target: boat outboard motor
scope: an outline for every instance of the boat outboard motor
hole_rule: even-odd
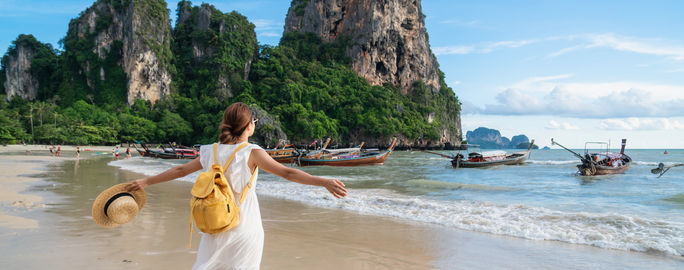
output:
[[[624,151],[626,146],[626,139],[622,139],[622,142],[620,154],[623,155],[624,155]]]

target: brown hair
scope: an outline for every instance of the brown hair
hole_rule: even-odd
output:
[[[227,143],[233,142],[241,136],[252,120],[252,114],[248,106],[241,102],[236,102],[227,107],[223,115],[223,119],[219,127],[220,131],[219,138],[219,142],[226,144]]]

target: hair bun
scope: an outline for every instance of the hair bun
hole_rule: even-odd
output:
[[[227,107],[224,112],[222,121],[219,127],[220,131],[219,140],[222,143],[229,143],[234,141],[241,136],[249,125],[252,119],[252,115],[251,111],[247,105],[241,102],[236,102]]]

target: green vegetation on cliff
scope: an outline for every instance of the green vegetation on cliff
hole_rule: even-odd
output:
[[[312,33],[304,34],[293,32],[287,32],[277,47],[264,46],[260,51],[259,59],[253,66],[250,78],[254,86],[251,94],[264,109],[279,116],[287,134],[295,140],[304,140],[314,138],[331,137],[345,141],[354,136],[390,137],[401,133],[410,139],[439,139],[440,119],[436,118],[432,123],[428,123],[427,116],[431,113],[442,113],[447,111],[446,106],[453,106],[457,111],[459,104],[450,88],[445,88],[436,93],[422,82],[415,82],[412,90],[409,95],[403,96],[398,89],[391,85],[373,86],[350,69],[348,57],[344,56],[344,51],[348,44],[348,39],[341,37],[330,43],[323,43],[319,37]]]
[[[53,53],[57,69],[48,72],[52,83],[58,82],[32,103],[15,98],[8,102],[0,95],[0,142],[25,140],[46,143],[105,144],[138,140],[157,142],[175,141],[182,144],[208,143],[216,140],[219,121],[226,106],[237,101],[249,103],[266,112],[280,124],[291,141],[307,142],[330,136],[343,145],[356,138],[387,138],[399,135],[412,140],[438,140],[444,127],[454,134],[458,133],[457,121],[460,105],[452,90],[441,80],[441,89],[433,89],[417,80],[408,95],[404,95],[393,85],[372,86],[350,68],[350,60],[344,53],[350,41],[345,36],[325,44],[317,35],[289,32],[283,36],[278,46],[258,46],[253,24],[237,12],[224,13],[207,4],[193,7],[189,1],[181,1],[177,8],[177,21],[170,47],[171,53],[159,52],[173,67],[173,93],[152,104],[148,101],[138,100],[130,106],[126,105],[126,75],[120,66],[122,43],[114,40],[103,59],[93,52],[93,41],[99,31],[80,33],[70,31],[62,41],[65,51],[60,54]],[[112,17],[102,16],[96,27],[105,30],[112,21]],[[272,132],[275,127],[270,125],[257,132]],[[162,8],[155,6],[145,7],[148,11]]]
[[[253,24],[248,21],[244,16],[234,11],[230,13],[225,14],[208,4],[192,7],[190,1],[180,1],[177,8],[177,23],[173,32],[174,38],[172,49],[175,59],[175,65],[179,67],[177,75],[174,79],[178,88],[178,93],[190,98],[199,98],[203,96],[216,96],[222,100],[232,96],[231,88],[239,88],[243,82],[247,68],[255,57],[257,50],[257,42]]]

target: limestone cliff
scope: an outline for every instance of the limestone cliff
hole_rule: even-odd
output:
[[[256,57],[258,46],[253,24],[248,21],[246,17],[236,12],[224,13],[218,10],[214,6],[204,3],[200,6],[192,6],[191,1],[179,1],[177,9],[177,18],[172,48],[178,70],[177,84],[179,85],[179,91],[192,97],[198,97],[202,95],[215,96],[222,100],[240,93],[234,93],[231,85],[248,79],[252,63]]]
[[[5,73],[4,88],[8,100],[14,96],[18,96],[22,98],[32,100],[36,98],[39,81],[30,73],[31,65],[31,61],[36,52],[31,48],[22,44],[16,46],[12,52],[7,54],[7,55],[3,60],[3,68]]]
[[[84,75],[85,82],[91,93],[98,95],[108,86],[103,83],[109,76],[115,76],[115,71],[111,71],[104,62],[113,60],[117,66],[122,68],[126,78],[125,87],[125,97],[128,103],[132,104],[135,99],[142,99],[154,102],[171,92],[171,60],[172,56],[170,50],[171,30],[166,3],[162,0],[99,0],[89,8],[81,13],[79,17],[70,22],[67,36],[64,41],[67,57],[72,57],[71,62],[79,66],[79,70],[74,72],[73,76]]]
[[[415,80],[421,80],[435,91],[440,90],[440,82],[438,64],[430,49],[420,0],[384,0],[380,1],[362,0],[293,0],[287,15],[284,31],[312,32],[318,34],[325,41],[330,41],[343,36],[351,39],[346,53],[352,60],[352,69],[372,84],[379,85],[388,82],[398,86],[404,94],[409,93]]]
[[[30,100],[38,99],[42,100],[52,97],[56,88],[59,84],[59,73],[57,72],[58,60],[57,52],[53,49],[52,45],[40,42],[34,37],[30,35],[21,34],[12,44],[2,60],[2,70],[0,70],[0,83],[0,87],[7,95],[8,100],[15,96]]]
[[[255,105],[250,105],[250,109],[252,113],[255,118],[259,119],[256,126],[256,130],[254,136],[250,139],[259,144],[263,146],[272,146],[276,144],[280,140],[288,141],[288,137],[282,129],[280,123],[272,116],[262,109]]]

